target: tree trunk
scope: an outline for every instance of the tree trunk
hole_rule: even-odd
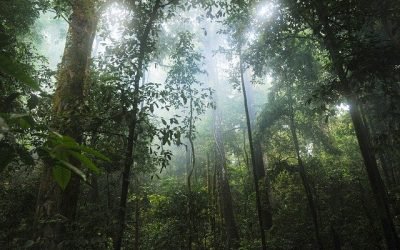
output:
[[[209,31],[204,46],[209,49],[205,53],[205,57],[209,82],[214,83],[215,92],[213,96],[217,109],[213,111],[213,126],[215,143],[214,146],[214,155],[212,183],[212,218],[211,230],[213,234],[213,249],[220,249],[224,247],[228,249],[238,249],[240,240],[233,207],[233,202],[226,166],[226,160],[223,137],[221,133],[222,125],[222,118],[219,109],[219,103],[218,94],[221,93],[218,74],[218,70],[215,59],[212,54],[211,51],[218,48],[218,44],[215,43],[217,30],[216,25],[211,22],[208,26]],[[225,247],[223,239],[222,227],[223,227],[227,237]]]
[[[360,111],[358,108],[358,101],[345,72],[343,59],[339,52],[336,38],[330,27],[327,10],[321,1],[316,1],[316,13],[319,17],[320,21],[324,28],[326,35],[322,37],[325,45],[328,51],[341,84],[345,92],[345,96],[350,106],[350,114],[353,124],[358,142],[364,162],[369,180],[374,196],[377,207],[378,216],[379,216],[384,233],[387,246],[390,249],[400,249],[399,239],[393,222],[393,218],[390,211],[386,188],[381,177],[366,126],[363,122]],[[320,34],[318,30],[315,34]]]
[[[259,223],[260,229],[260,234],[262,246],[262,249],[265,250],[267,249],[266,242],[265,230],[266,226],[264,226],[263,212],[260,195],[259,181],[258,180],[256,165],[257,165],[255,153],[254,142],[252,137],[252,133],[250,119],[246,90],[244,78],[244,72],[242,60],[241,50],[239,53],[239,59],[240,75],[243,95],[244,99],[244,103],[246,116],[246,120],[248,136],[250,148],[251,160],[252,165],[254,182],[255,186],[256,202],[256,206],[258,214]]]
[[[191,90],[189,90],[190,94],[190,105],[189,109],[190,114],[189,121],[189,130],[187,138],[188,138],[190,147],[189,160],[190,158],[188,169],[187,182],[188,192],[187,211],[189,223],[188,232],[188,250],[192,249],[193,234],[194,228],[193,220],[192,205],[192,193],[191,180],[195,166],[195,150],[193,140],[193,98],[191,92]]]
[[[389,190],[395,186],[394,177],[387,161],[386,160],[386,155],[387,151],[386,149],[385,153],[381,152],[377,152],[377,156],[379,160],[382,172],[384,176],[384,180],[386,180],[386,184],[389,189]],[[369,136],[372,140],[371,135],[374,136],[378,131],[372,118],[368,119],[370,118],[366,112],[367,107],[366,106],[361,104],[359,108],[363,123],[364,123]]]
[[[255,164],[254,168],[256,171],[257,180],[259,184],[259,188],[261,205],[262,213],[263,225],[265,230],[269,230],[272,226],[272,216],[269,195],[269,183],[268,178],[266,174],[262,148],[260,138],[255,136],[253,141],[254,151]],[[256,131],[256,112],[254,107],[254,94],[253,87],[249,79],[248,74],[244,74],[243,78],[246,89],[247,99],[251,128],[252,131]]]
[[[125,227],[126,209],[127,200],[129,188],[131,168],[133,163],[134,143],[138,137],[136,131],[138,120],[140,92],[140,80],[143,74],[143,70],[147,45],[151,30],[156,19],[157,18],[161,0],[156,0],[143,33],[139,40],[139,50],[137,70],[134,79],[133,106],[131,113],[127,143],[127,149],[126,147],[122,184],[119,210],[116,239],[114,243],[114,250],[121,250],[123,236]]]
[[[220,202],[222,210],[224,221],[225,229],[227,236],[227,245],[228,249],[238,249],[239,245],[239,235],[234,214],[232,197],[229,182],[227,175],[225,152],[222,135],[221,134],[221,117],[216,113],[219,111],[214,111],[214,133],[215,139],[216,165],[218,172],[218,176],[220,191]]]
[[[293,143],[295,148],[298,164],[299,172],[306,195],[314,227],[315,237],[318,249],[323,249],[322,241],[320,235],[320,231],[318,221],[318,216],[316,207],[315,202],[307,175],[300,153],[299,140],[298,142],[297,132],[294,115],[295,115],[293,107],[293,99],[291,94],[291,90],[290,90],[292,86],[289,86],[289,92],[288,90],[289,100],[289,109],[290,129],[292,136]]]
[[[140,186],[139,180],[139,176],[136,181],[136,191],[135,210],[135,233],[134,248],[135,250],[139,250],[140,248],[140,228],[141,224],[140,219],[141,212],[140,201],[141,201],[140,198],[141,195],[139,189],[139,184]]]
[[[98,19],[95,10],[95,0],[83,0],[81,1],[71,1],[72,13],[70,19],[70,24],[66,39],[66,43],[60,69],[57,78],[57,86],[55,94],[53,98],[53,110],[55,117],[53,124],[53,128],[62,135],[67,135],[73,138],[78,143],[82,143],[82,127],[80,123],[82,114],[81,108],[84,101],[85,86],[89,68],[90,57]],[[75,218],[80,188],[80,178],[73,173],[69,184],[63,192],[53,180],[52,174],[53,170],[53,163],[50,161],[46,161],[40,184],[36,212],[36,226],[41,221],[53,220],[56,215],[61,215],[64,221],[71,221]],[[64,226],[62,221],[55,223],[46,223],[43,227],[39,227],[36,232],[37,236],[41,238],[45,243],[44,248],[49,249],[53,249],[64,239]],[[78,165],[80,163],[71,159],[71,163]]]

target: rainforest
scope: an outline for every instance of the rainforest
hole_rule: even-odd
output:
[[[400,249],[400,1],[393,0],[0,0],[0,249],[188,250],[345,249]]]

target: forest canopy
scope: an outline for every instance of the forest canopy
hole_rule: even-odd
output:
[[[0,249],[194,249],[400,249],[400,2],[393,0],[296,0],[0,0]]]

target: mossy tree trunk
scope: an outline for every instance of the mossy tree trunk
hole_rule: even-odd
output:
[[[97,17],[95,9],[95,0],[70,1],[72,12],[63,57],[57,77],[57,87],[53,99],[53,107],[54,119],[51,127],[60,134],[70,136],[80,144],[82,140],[82,127],[81,122],[84,99],[85,86],[89,68],[90,57],[97,24]],[[64,221],[69,221],[75,218],[80,186],[80,177],[73,175],[65,190],[61,190],[54,180],[52,175],[53,165],[51,161],[46,161],[41,180],[37,202],[36,215],[36,219],[38,227],[36,233],[38,237],[45,241],[46,249],[54,249],[58,243],[63,240],[63,223],[55,222],[45,222],[55,218],[59,214]]]

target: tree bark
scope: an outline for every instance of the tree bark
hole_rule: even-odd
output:
[[[57,77],[57,87],[53,99],[53,111],[55,119],[53,123],[53,128],[62,135],[67,135],[73,138],[78,143],[82,143],[82,128],[81,124],[82,108],[83,103],[92,47],[97,25],[98,16],[95,10],[95,0],[83,0],[81,1],[71,1],[72,13],[70,17],[70,23],[63,56],[61,64]],[[41,238],[45,242],[43,247],[47,249],[54,249],[64,239],[64,222],[74,220],[76,212],[80,187],[80,178],[73,173],[69,183],[65,190],[61,190],[52,178],[53,166],[53,161],[46,161],[40,184],[35,218],[37,227],[41,221],[49,221],[59,215],[63,218],[61,222],[45,223],[43,227],[38,227],[36,232],[36,236]],[[78,165],[80,163],[71,159],[71,163]]]

